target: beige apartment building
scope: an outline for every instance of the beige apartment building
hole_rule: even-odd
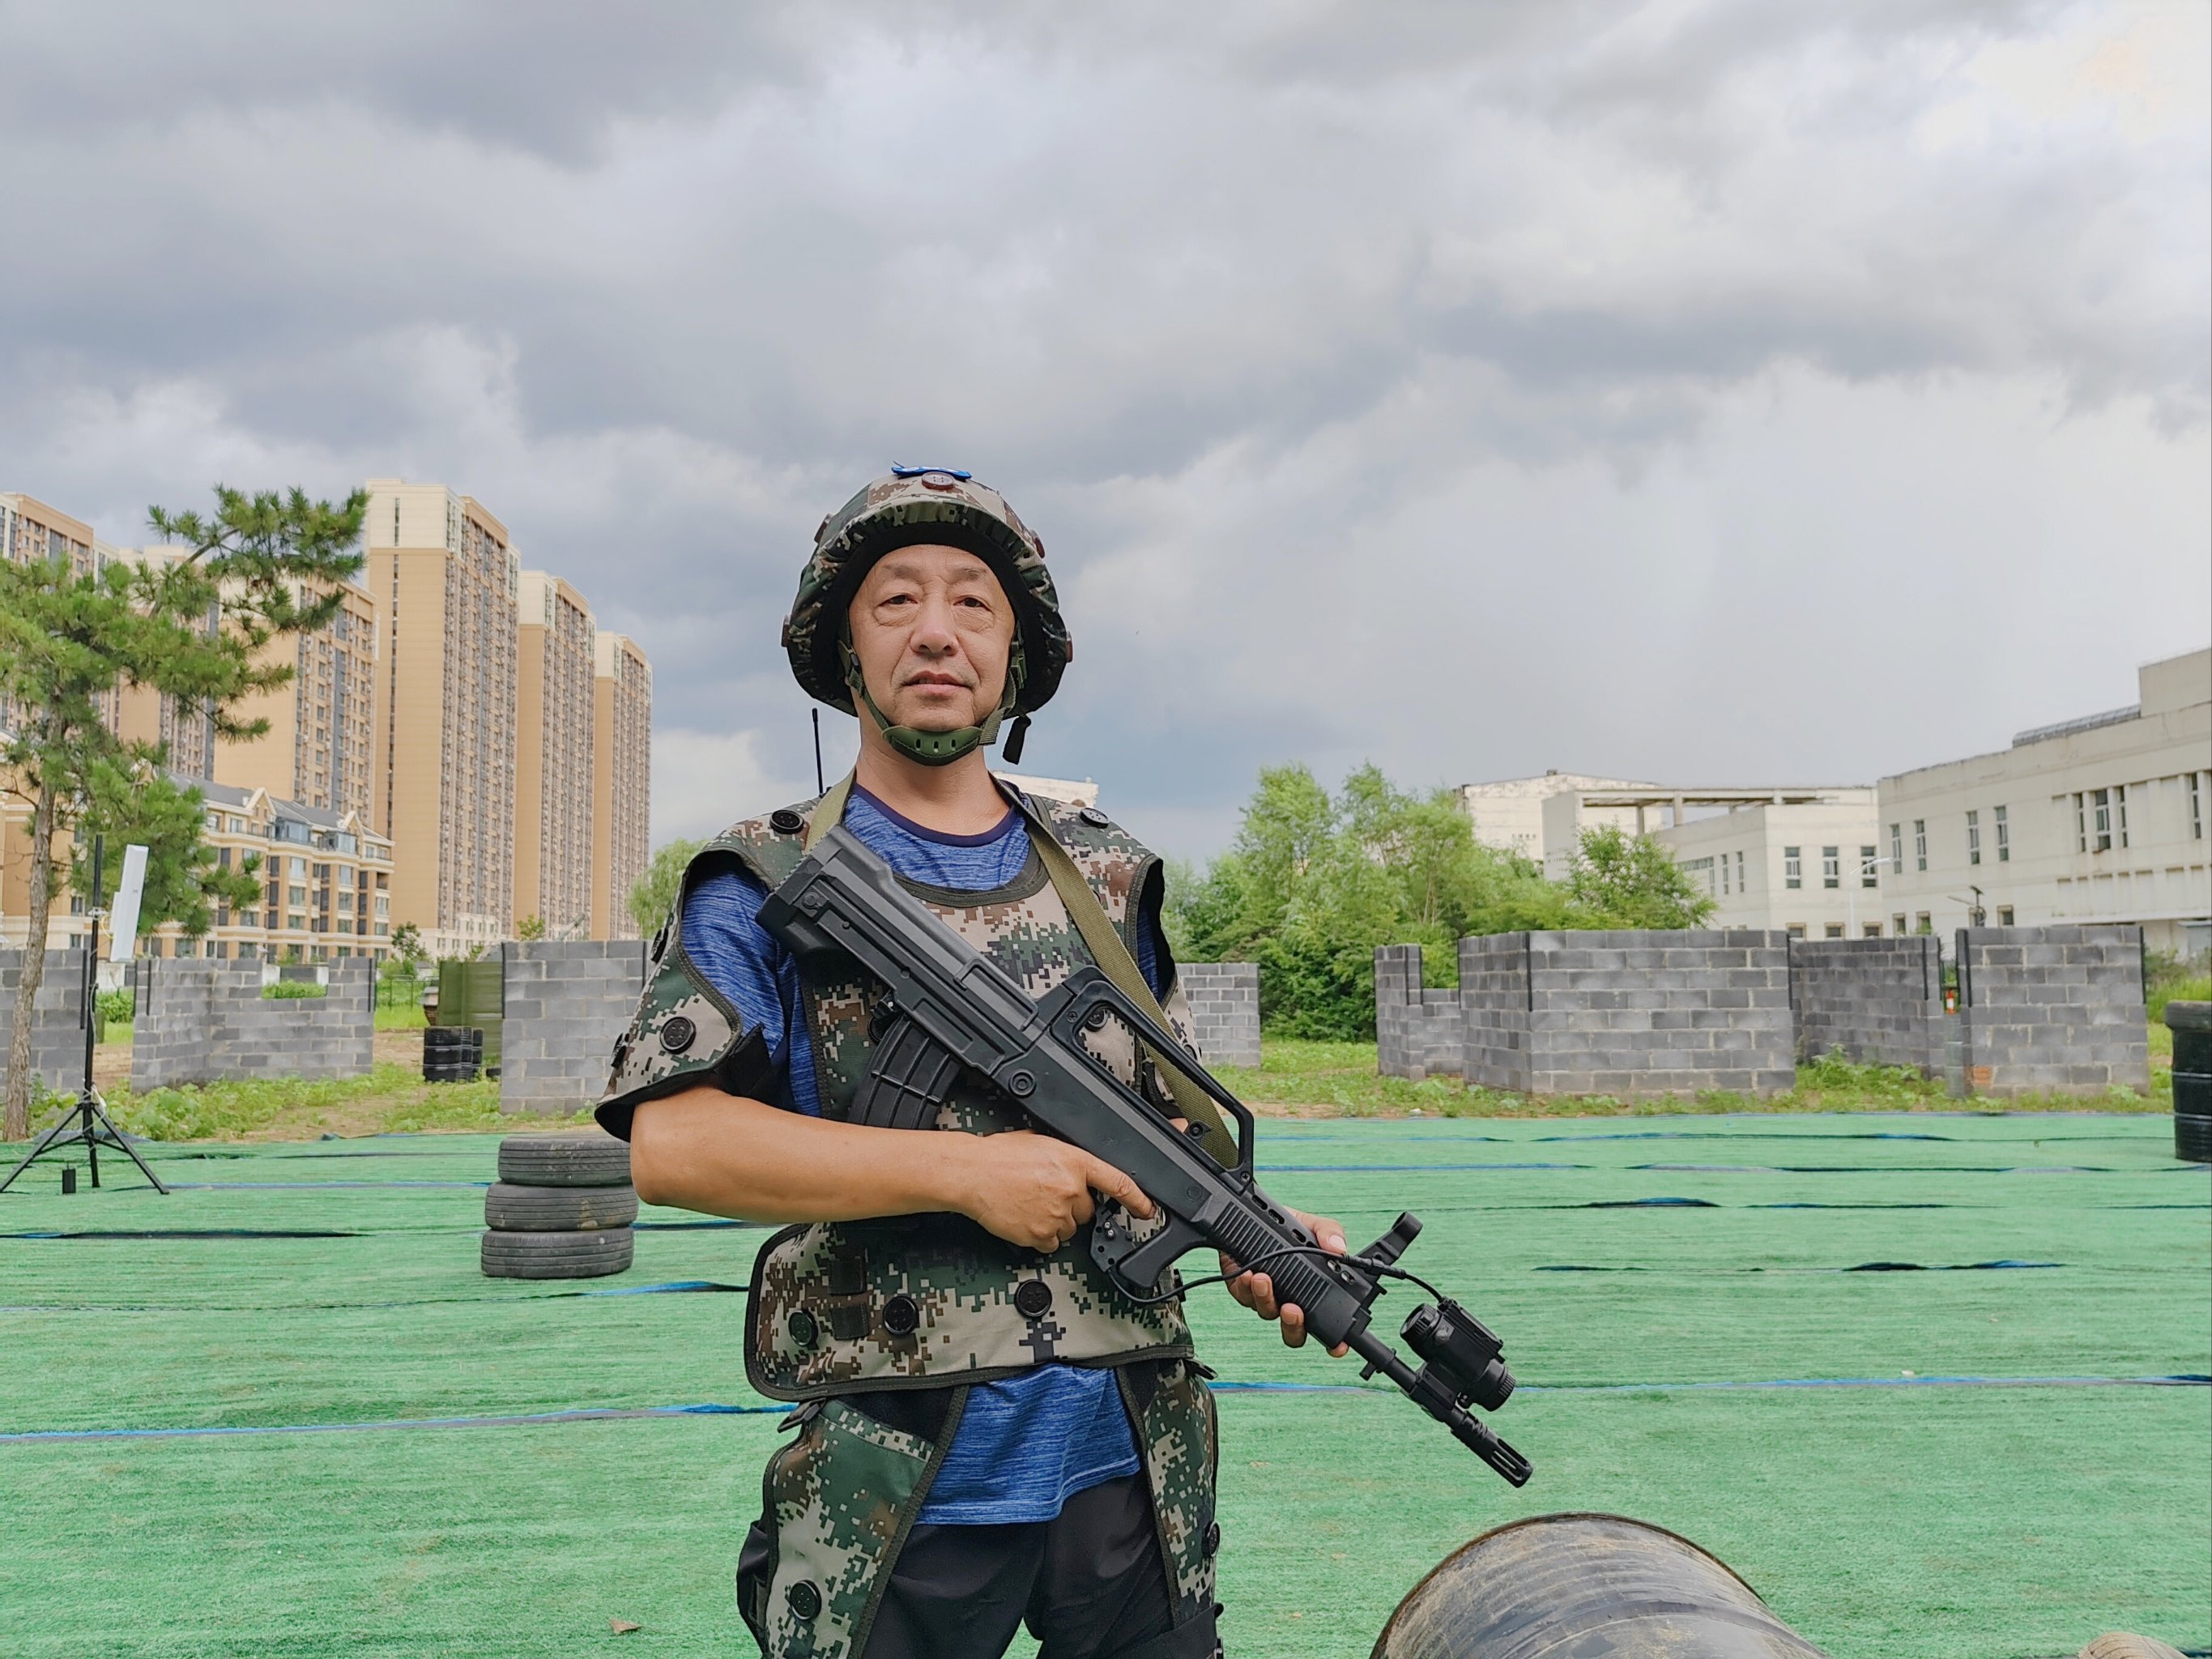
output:
[[[520,563],[505,526],[477,501],[440,486],[386,478],[368,480],[364,585],[378,612],[380,648],[372,678],[369,822],[392,845],[391,921],[416,925],[433,955],[461,955],[507,938],[514,922],[514,781]]]
[[[326,629],[272,644],[271,650],[289,658],[295,673],[289,684],[245,700],[236,708],[240,720],[267,719],[270,727],[264,737],[245,743],[216,743],[212,770],[196,774],[222,783],[254,789],[335,816],[372,821],[375,673],[379,655],[379,620],[370,592],[356,583],[342,585],[340,610]],[[175,760],[175,770],[191,769]]]
[[[350,811],[339,813],[273,796],[267,790],[179,777],[203,793],[206,814],[205,840],[225,870],[252,868],[262,878],[262,900],[249,907],[216,906],[209,931],[199,939],[186,938],[175,922],[166,923],[143,938],[142,948],[147,955],[319,963],[362,955],[380,962],[390,953],[392,845]]]
[[[592,754],[592,839],[594,863],[591,897],[591,936],[596,939],[635,939],[640,933],[626,901],[650,859],[650,811],[652,672],[643,652],[626,635],[604,632],[597,635]]]
[[[2194,955],[2212,948],[2212,866],[2207,858],[2212,821],[2212,650],[2200,650],[2140,666],[2137,703],[2018,734],[2007,750],[1883,777],[1878,784],[1882,849],[1881,899],[1891,931],[1946,933],[1967,925],[2007,926],[2060,921],[2140,923],[2150,949]]]
[[[598,655],[593,617],[583,598],[568,583],[544,572],[525,570],[520,576],[516,716],[514,926],[536,917],[551,939],[583,939],[592,934]]]

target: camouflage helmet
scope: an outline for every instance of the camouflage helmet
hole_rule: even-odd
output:
[[[1073,653],[1040,541],[998,492],[975,481],[970,473],[944,468],[898,467],[868,484],[821,523],[781,637],[797,680],[811,696],[846,713],[858,713],[846,656],[848,608],[863,577],[878,559],[896,548],[921,544],[949,544],[975,554],[994,571],[1014,609],[1017,631],[1001,716],[1025,716],[1050,700]]]

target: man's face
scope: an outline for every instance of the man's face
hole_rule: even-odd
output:
[[[864,578],[848,611],[850,635],[871,698],[890,723],[929,732],[947,732],[982,724],[1000,702],[1016,629],[1012,607],[990,568],[975,555],[950,546],[923,544],[898,549],[877,562]]]

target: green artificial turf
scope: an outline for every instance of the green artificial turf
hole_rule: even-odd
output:
[[[2132,1627],[2191,1650],[2212,1644],[2212,1389],[2185,1384],[1931,1381],[2145,1378],[2212,1372],[2212,1219],[2204,1169],[2177,1164],[2156,1117],[1899,1114],[1262,1123],[1262,1178],[1279,1198],[1340,1216],[1360,1243],[1410,1207],[1428,1224],[1407,1260],[1499,1329],[1523,1388],[1492,1423],[1537,1463],[1527,1489],[1508,1489],[1393,1390],[1223,1393],[1223,1586],[1233,1655],[1363,1656],[1397,1599],[1442,1555],[1492,1525],[1547,1510],[1611,1510],[1681,1531],[1733,1565],[1795,1626],[1841,1659],[2069,1655],[2100,1631]],[[462,1654],[750,1651],[732,1610],[729,1575],[777,1419],[754,1413],[181,1438],[0,1441],[0,1650],[27,1656]],[[640,1231],[635,1268],[615,1279],[540,1286],[480,1278],[474,1248],[495,1136],[392,1137],[296,1146],[150,1148],[175,1196],[124,1186],[62,1199],[47,1165],[0,1200],[0,1431],[359,1425],[704,1404],[757,1408],[738,1354],[742,1297],[734,1293],[578,1294],[675,1282],[744,1283],[758,1229],[677,1227]],[[1224,1382],[1351,1383],[1357,1373],[1312,1351],[1285,1352],[1269,1331],[1210,1289],[1194,1296],[1194,1323]],[[1412,1300],[1394,1291],[1377,1322],[1393,1330]]]

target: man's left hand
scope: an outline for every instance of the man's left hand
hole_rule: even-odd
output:
[[[1225,1255],[1220,1256],[1221,1272],[1229,1276],[1226,1286],[1236,1300],[1255,1311],[1262,1318],[1279,1322],[1283,1342],[1292,1348],[1304,1346],[1308,1336],[1303,1310],[1294,1304],[1278,1304],[1270,1275],[1263,1272],[1241,1272],[1237,1263]],[[1314,1235],[1322,1249],[1337,1255],[1346,1254],[1346,1237],[1340,1222],[1292,1209],[1288,1212]],[[1341,1344],[1329,1351],[1339,1358],[1348,1352],[1348,1346]]]

